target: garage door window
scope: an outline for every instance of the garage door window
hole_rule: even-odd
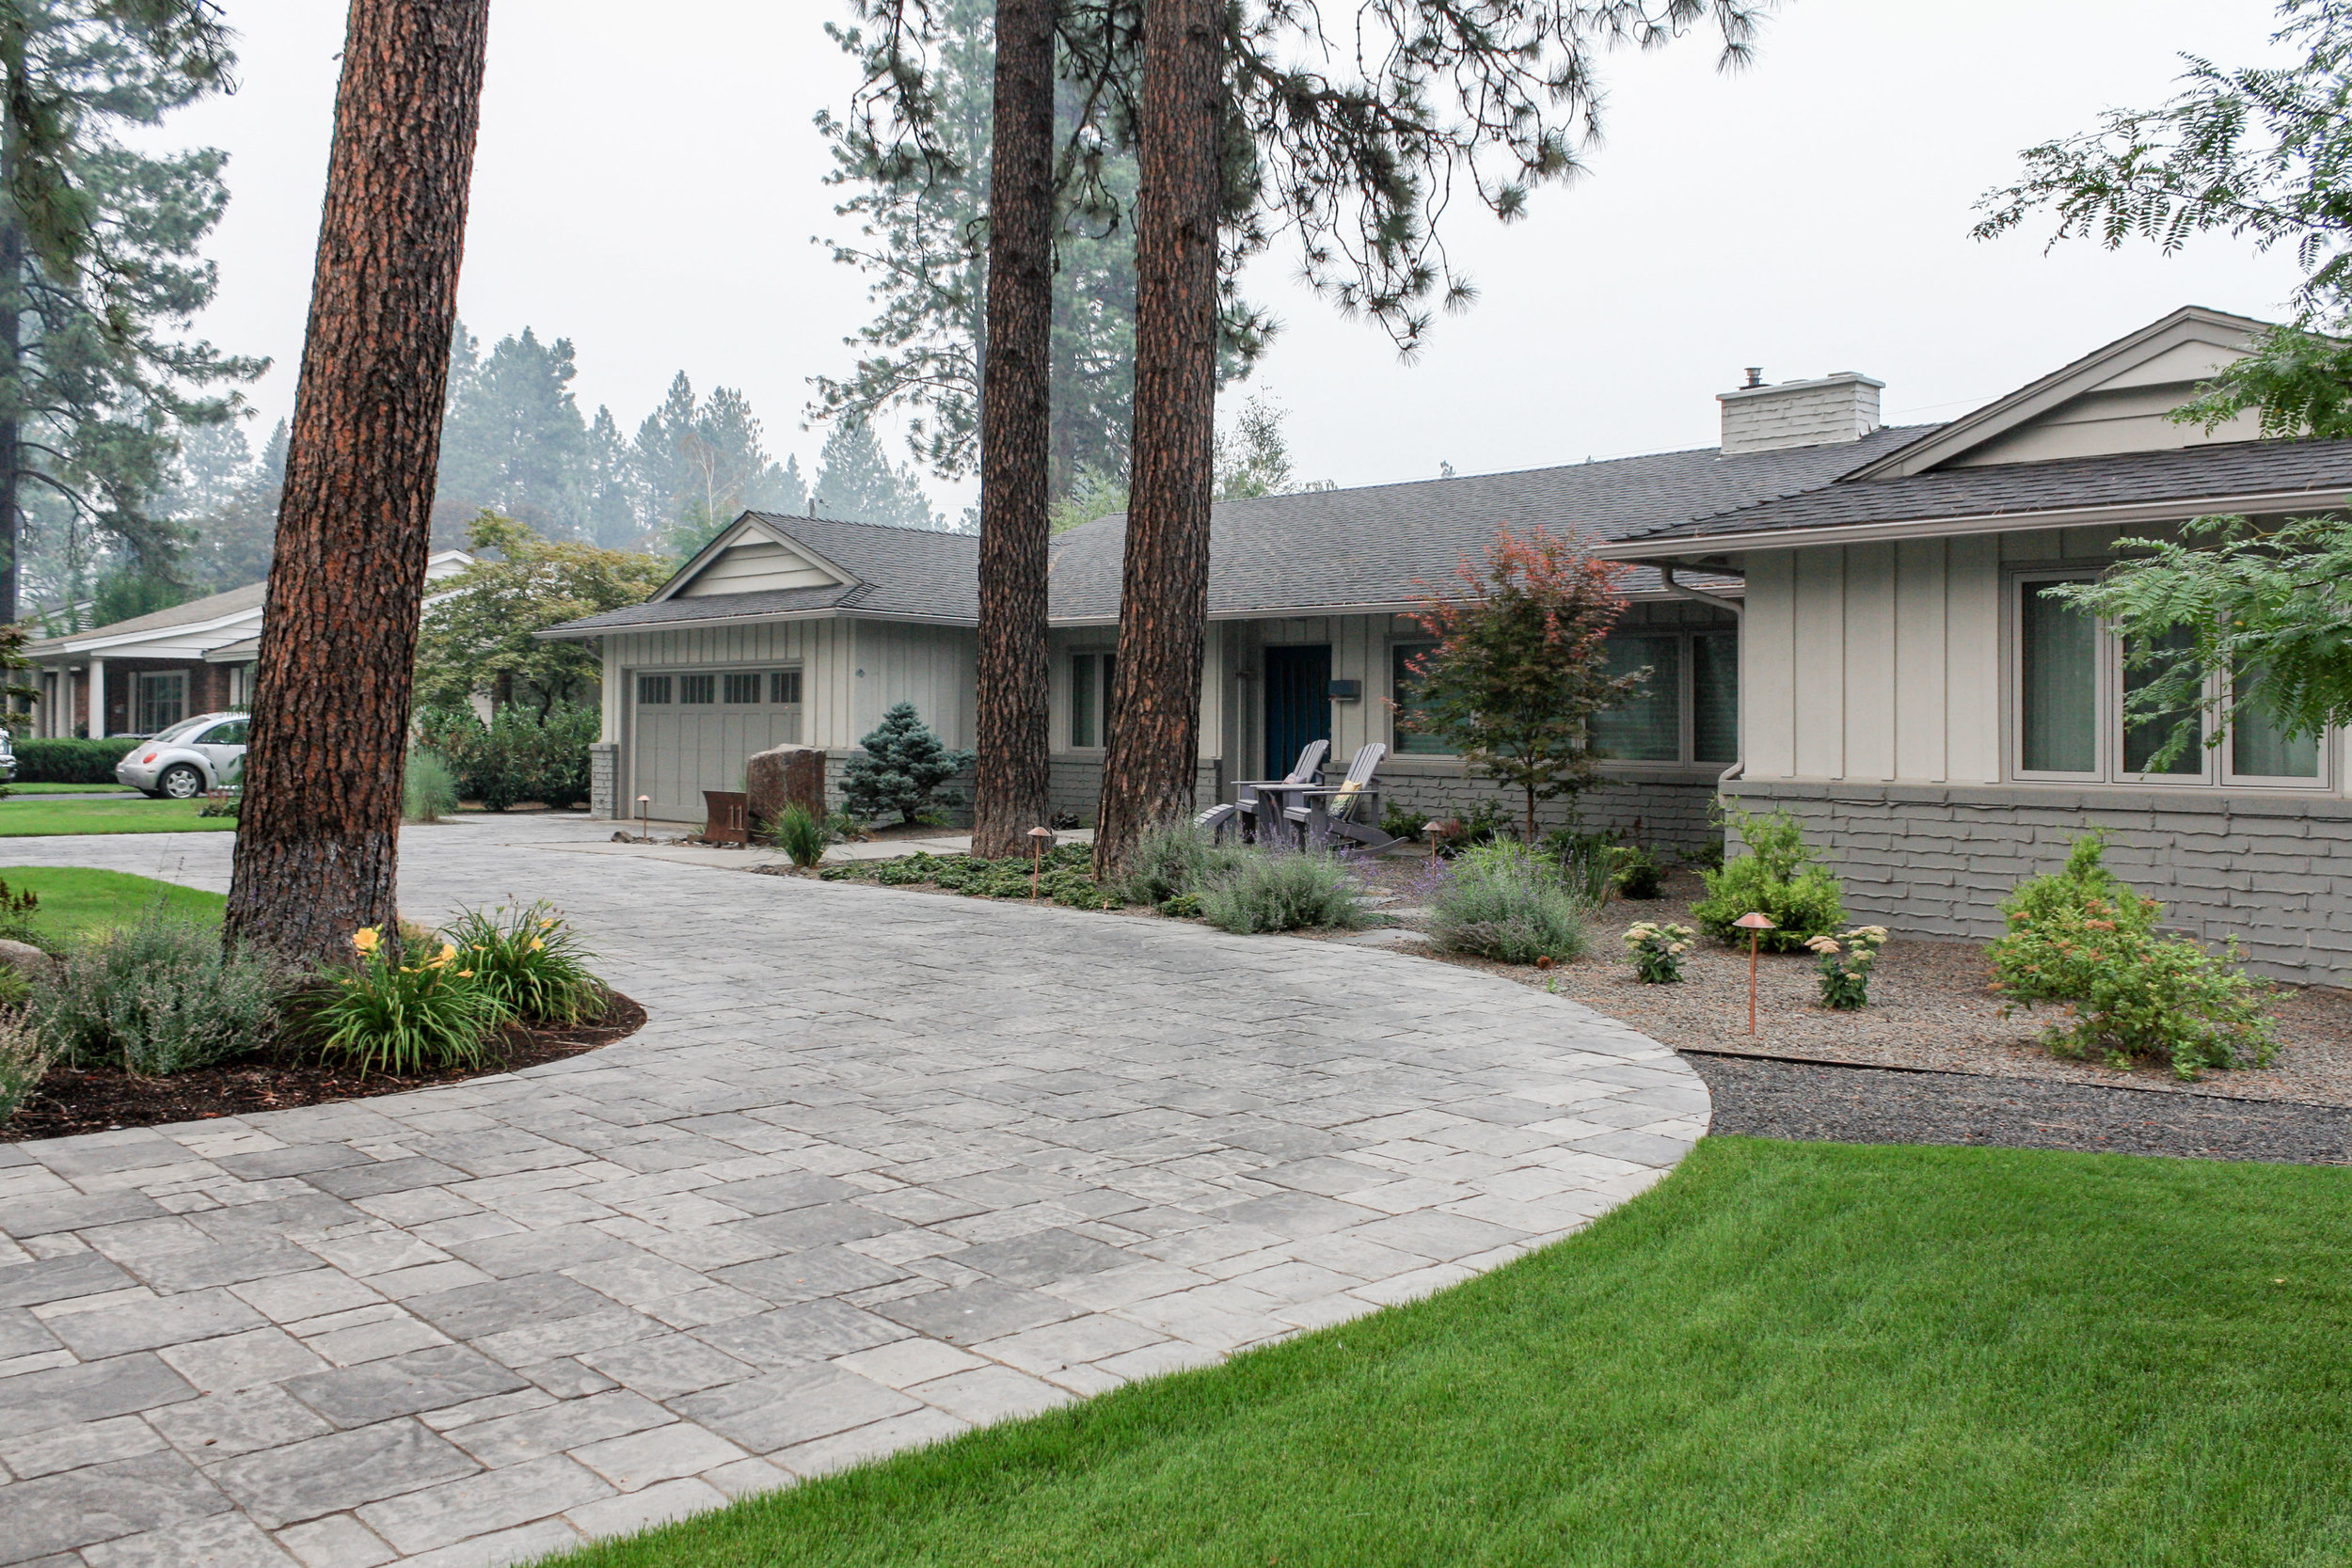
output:
[[[678,677],[680,703],[688,705],[710,705],[714,703],[716,679],[713,674],[684,674]]]
[[[756,704],[761,700],[762,679],[758,672],[737,672],[724,674],[724,700],[729,704]]]
[[[773,671],[770,673],[770,701],[776,705],[797,705],[802,702],[802,671],[798,669]]]
[[[672,677],[668,675],[641,674],[638,678],[638,699],[641,705],[668,705],[672,700]]]

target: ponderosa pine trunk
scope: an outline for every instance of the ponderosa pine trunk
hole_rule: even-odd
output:
[[[485,60],[488,0],[351,0],[314,281],[266,599],[226,933],[309,960],[348,956],[353,930],[394,920],[402,773],[446,381]]]
[[[1147,0],[1137,141],[1136,382],[1120,631],[1095,853],[1098,878],[1119,873],[1144,830],[1183,819],[1193,811],[1209,558],[1217,329],[1218,149],[1223,103],[1221,8],[1211,0]]]
[[[1054,189],[1055,0],[999,0],[996,16],[987,288],[980,428],[981,467],[976,788],[972,852],[991,859],[1027,852],[1027,831],[1045,824],[1050,798],[1047,641]]]
[[[24,234],[12,211],[0,211],[0,547],[6,547],[5,565],[0,565],[0,624],[12,624],[18,619],[21,586],[22,515],[21,507],[23,410],[24,396],[22,332],[23,279],[25,261]]]

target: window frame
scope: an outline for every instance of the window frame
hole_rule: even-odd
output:
[[[1062,661],[1066,697],[1061,727],[1064,751],[1090,756],[1107,752],[1110,689],[1115,674],[1116,644],[1093,644],[1068,648]],[[1085,671],[1084,682],[1091,706],[1089,714],[1094,739],[1087,744],[1077,740],[1082,667]]]
[[[2281,793],[2333,793],[2337,731],[2329,729],[2317,737],[2315,773],[2306,777],[2240,774],[2234,768],[2233,724],[2223,716],[2217,743],[2201,745],[2198,770],[2170,773],[2137,772],[2125,768],[2124,699],[2125,695],[2124,640],[2104,619],[2095,623],[2094,768],[2087,773],[2024,768],[2024,602],[2028,589],[2052,583],[2095,581],[2102,564],[2048,562],[2008,568],[2002,589],[2003,721],[2003,773],[2008,782],[2154,789],[2241,788]],[[2209,676],[2205,694],[2210,698],[2226,694],[2223,678]]]
[[[1736,653],[1741,629],[1738,624],[1719,622],[1702,625],[1633,625],[1612,629],[1629,638],[1673,639],[1677,644],[1677,759],[1596,758],[1596,766],[1605,774],[1623,773],[1635,776],[1677,775],[1699,771],[1720,771],[1739,763],[1740,717],[1736,689],[1732,707],[1734,725],[1734,756],[1719,759],[1696,757],[1696,640],[1725,635],[1734,639],[1734,682],[1741,670]],[[1399,633],[1386,638],[1385,675],[1389,704],[1397,702],[1394,675],[1398,649],[1423,649],[1437,645],[1433,638]],[[1388,708],[1391,754],[1401,760],[1457,760],[1458,752],[1404,751],[1396,726],[1397,711]]]
[[[135,671],[132,696],[133,730],[140,736],[152,736],[184,722],[193,716],[188,713],[189,684],[186,670]],[[160,685],[174,688],[174,715],[165,722],[152,724],[145,722],[151,716],[151,705],[156,700],[150,696],[151,690]]]

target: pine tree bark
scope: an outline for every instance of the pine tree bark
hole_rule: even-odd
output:
[[[1138,131],[1136,357],[1130,499],[1125,535],[1120,626],[1094,857],[1098,878],[1119,874],[1143,831],[1186,817],[1194,807],[1213,483],[1220,176],[1218,150],[1223,104],[1221,8],[1211,0],[1146,0]]]
[[[999,0],[996,15],[987,296],[980,425],[981,463],[976,798],[972,852],[991,859],[1026,852],[1026,832],[1045,823],[1050,808],[1047,621],[1054,214],[1055,0]]]
[[[26,258],[24,231],[12,212],[0,212],[0,546],[6,550],[5,565],[0,565],[0,625],[17,621],[22,579],[20,566],[23,532],[21,528],[22,417],[24,393],[22,333],[23,280]]]
[[[303,959],[347,958],[353,930],[394,919],[402,772],[442,413],[486,43],[488,0],[351,0],[318,254],[265,608],[226,933]]]

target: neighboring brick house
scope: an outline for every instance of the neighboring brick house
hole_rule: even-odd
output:
[[[38,736],[151,735],[197,714],[244,707],[250,701],[266,585],[253,584],[87,631],[33,640],[24,650],[33,667],[24,676],[37,690],[33,734]],[[425,573],[428,584],[452,576],[472,562],[463,551],[450,550],[432,555]]]

